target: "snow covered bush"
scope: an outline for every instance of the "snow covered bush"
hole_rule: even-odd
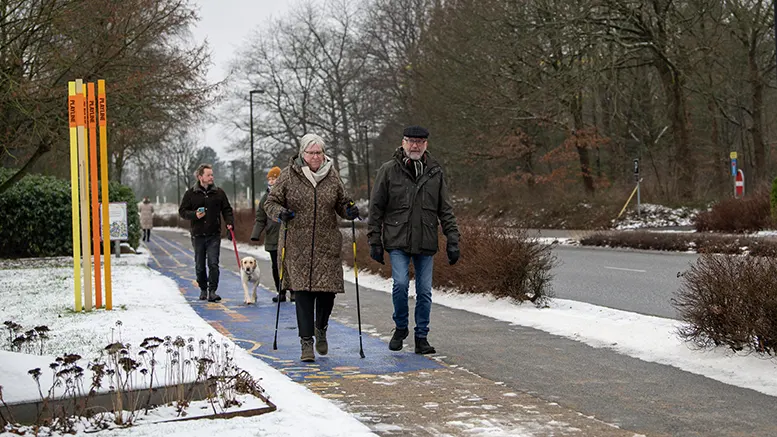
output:
[[[673,302],[686,325],[679,330],[679,336],[701,348],[727,347],[735,351],[744,351],[773,355],[777,349],[777,267],[777,258],[730,256],[705,254],[689,270],[681,274],[682,284]]]

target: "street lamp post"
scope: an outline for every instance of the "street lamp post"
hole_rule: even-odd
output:
[[[370,169],[369,164],[370,166],[369,144],[367,132],[367,126],[362,124],[362,129],[363,131],[365,144],[366,162],[367,184],[367,193],[368,207],[370,202],[371,194],[371,178]]]
[[[251,209],[255,208],[255,182],[254,159],[254,143],[253,112],[253,94],[263,93],[265,91],[262,89],[257,89],[249,91],[250,111],[250,153],[251,189]]]
[[[232,204],[235,205],[237,204],[237,188],[236,184],[235,165],[235,160],[231,161],[232,167],[232,172],[233,192],[233,197]]]

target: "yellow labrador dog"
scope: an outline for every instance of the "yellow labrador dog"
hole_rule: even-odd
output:
[[[258,268],[256,258],[249,256],[247,256],[241,259],[241,273],[240,273],[242,284],[244,291],[244,302],[246,305],[255,304],[257,295],[256,290],[259,285],[260,273],[260,269]],[[253,287],[252,292],[249,293],[249,283],[253,283]]]

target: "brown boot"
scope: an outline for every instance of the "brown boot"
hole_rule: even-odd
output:
[[[314,344],[313,337],[301,337],[301,361],[306,362],[315,362]]]
[[[327,355],[328,351],[328,344],[326,335],[327,327],[320,329],[315,327],[315,335],[316,339],[315,346],[317,352],[322,356]]]

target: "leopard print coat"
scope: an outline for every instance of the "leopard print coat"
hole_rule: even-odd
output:
[[[284,170],[270,192],[264,205],[269,219],[277,220],[283,208],[294,211],[295,217],[286,224],[282,224],[278,244],[279,255],[284,258],[281,266],[283,270],[282,287],[287,290],[344,293],[344,288],[341,251],[342,247],[342,236],[339,226],[338,216],[346,218],[345,208],[351,200],[346,195],[345,188],[334,166],[325,177],[314,187],[302,172],[302,160],[295,156]]]

